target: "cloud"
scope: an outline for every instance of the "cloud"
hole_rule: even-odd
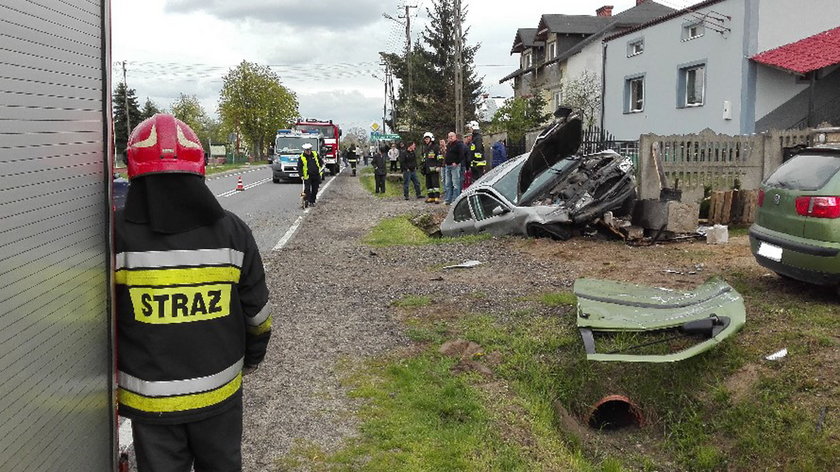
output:
[[[304,35],[307,30],[340,28],[344,32],[349,32],[380,19],[383,6],[380,1],[370,0],[329,1],[325,0],[246,0],[235,1],[224,0],[167,0],[165,7],[166,12],[187,14],[202,11],[223,20],[233,20],[252,21],[290,26]]]

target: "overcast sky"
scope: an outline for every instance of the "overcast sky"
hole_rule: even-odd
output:
[[[112,2],[112,50],[114,82],[122,81],[122,61],[126,62],[127,86],[136,90],[141,106],[147,98],[167,109],[180,93],[197,96],[209,113],[215,115],[223,76],[243,60],[269,66],[280,75],[283,84],[297,94],[302,116],[335,120],[345,129],[355,126],[367,128],[375,121],[381,121],[384,96],[383,73],[379,64],[378,51],[402,52],[405,44],[405,26],[383,17],[384,12],[396,18],[404,13],[402,0],[146,0],[140,1],[118,0]],[[485,90],[494,96],[510,97],[513,93],[509,82],[499,85],[498,80],[518,68],[518,56],[509,54],[517,28],[536,27],[543,13],[592,14],[603,5],[614,5],[613,15],[635,5],[635,0],[500,1],[496,0],[461,0],[467,9],[468,44],[481,44],[476,60],[478,74],[484,77]],[[416,42],[426,23],[432,0],[411,0],[408,4],[420,7],[411,10],[412,35]],[[657,0],[662,4],[675,8],[681,8],[697,2],[679,0]]]

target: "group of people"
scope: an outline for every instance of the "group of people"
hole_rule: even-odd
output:
[[[488,163],[478,121],[471,121],[466,128],[468,132],[464,137],[454,132],[449,132],[446,138],[436,143],[434,135],[430,132],[424,133],[421,151],[420,171],[425,176],[427,192],[426,202],[451,204],[460,194],[462,190],[483,176],[487,169],[499,165],[507,159],[506,149],[504,142],[498,141],[492,145],[493,158],[492,163]],[[373,157],[376,193],[385,193],[385,178],[388,172],[388,162],[391,172],[403,171],[403,192],[405,200],[409,200],[409,184],[413,186],[417,198],[422,198],[419,181],[417,176],[418,164],[416,153],[416,144],[412,142],[406,146],[404,143],[380,146],[379,155]]]

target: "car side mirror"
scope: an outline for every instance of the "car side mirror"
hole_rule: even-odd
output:
[[[493,216],[499,216],[508,213],[509,211],[508,209],[503,207],[504,206],[498,205],[500,206],[495,207],[492,211]]]

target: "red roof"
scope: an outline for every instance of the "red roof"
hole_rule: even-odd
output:
[[[838,27],[780,47],[755,55],[751,59],[759,63],[803,75],[809,72],[831,66],[840,63],[840,27]]]

